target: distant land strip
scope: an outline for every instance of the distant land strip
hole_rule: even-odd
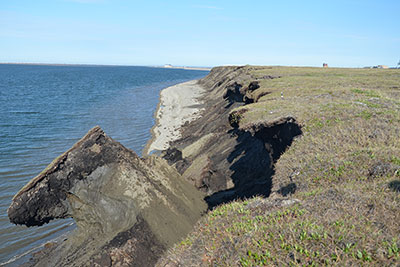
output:
[[[176,69],[197,70],[210,71],[212,67],[206,67],[186,66],[171,66],[173,65],[155,66],[128,65],[108,64],[74,64],[54,63],[25,63],[5,62],[0,62],[0,65],[30,65],[51,66],[127,66],[146,67],[165,68]]]

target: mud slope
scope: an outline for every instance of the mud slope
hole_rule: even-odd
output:
[[[160,158],[150,157],[144,160],[106,135],[99,127],[95,127],[69,150],[55,160],[39,175],[30,181],[14,198],[8,212],[11,222],[30,226],[41,225],[53,219],[72,217],[78,226],[76,231],[64,242],[57,246],[47,246],[47,251],[41,251],[29,265],[42,266],[81,266],[88,265],[113,266],[121,264],[125,266],[141,266],[152,265],[164,250],[172,245],[189,232],[206,207],[201,193],[182,179],[177,171]]]

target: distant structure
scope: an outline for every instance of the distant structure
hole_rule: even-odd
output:
[[[369,66],[363,67],[366,69],[389,69],[389,67],[385,65],[376,65],[374,66]]]
[[[171,68],[174,67],[170,64],[166,64],[165,63],[164,68]]]
[[[323,63],[323,68],[328,68],[328,64],[327,63]]]
[[[388,69],[389,67],[385,65],[376,65],[378,66],[374,66],[373,68],[382,69]]]

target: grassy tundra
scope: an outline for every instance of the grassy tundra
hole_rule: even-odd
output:
[[[276,163],[271,197],[265,199],[258,197],[236,201],[222,205],[209,212],[195,227],[194,231],[165,255],[159,264],[194,266],[246,266],[275,265],[280,266],[363,265],[391,266],[400,264],[400,70],[388,69],[354,69],[275,67],[249,67],[245,70],[260,81],[260,88],[251,92],[256,102],[235,109],[247,109],[237,119],[240,128],[258,121],[272,120],[284,116],[294,116],[301,125],[303,134],[295,139],[293,143]],[[268,75],[281,77],[278,79],[262,79]]]

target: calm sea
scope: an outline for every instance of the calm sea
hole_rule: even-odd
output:
[[[7,209],[14,194],[32,178],[38,174],[56,157],[68,149],[90,129],[99,124],[109,136],[140,154],[150,136],[150,130],[154,123],[153,115],[157,106],[160,89],[185,81],[204,77],[208,72],[202,71],[140,67],[110,66],[45,66],[0,64],[0,264],[16,265],[27,258],[30,252],[36,249],[46,242],[66,233],[75,228],[72,219],[54,221],[41,227],[16,226],[10,223],[7,216]]]

